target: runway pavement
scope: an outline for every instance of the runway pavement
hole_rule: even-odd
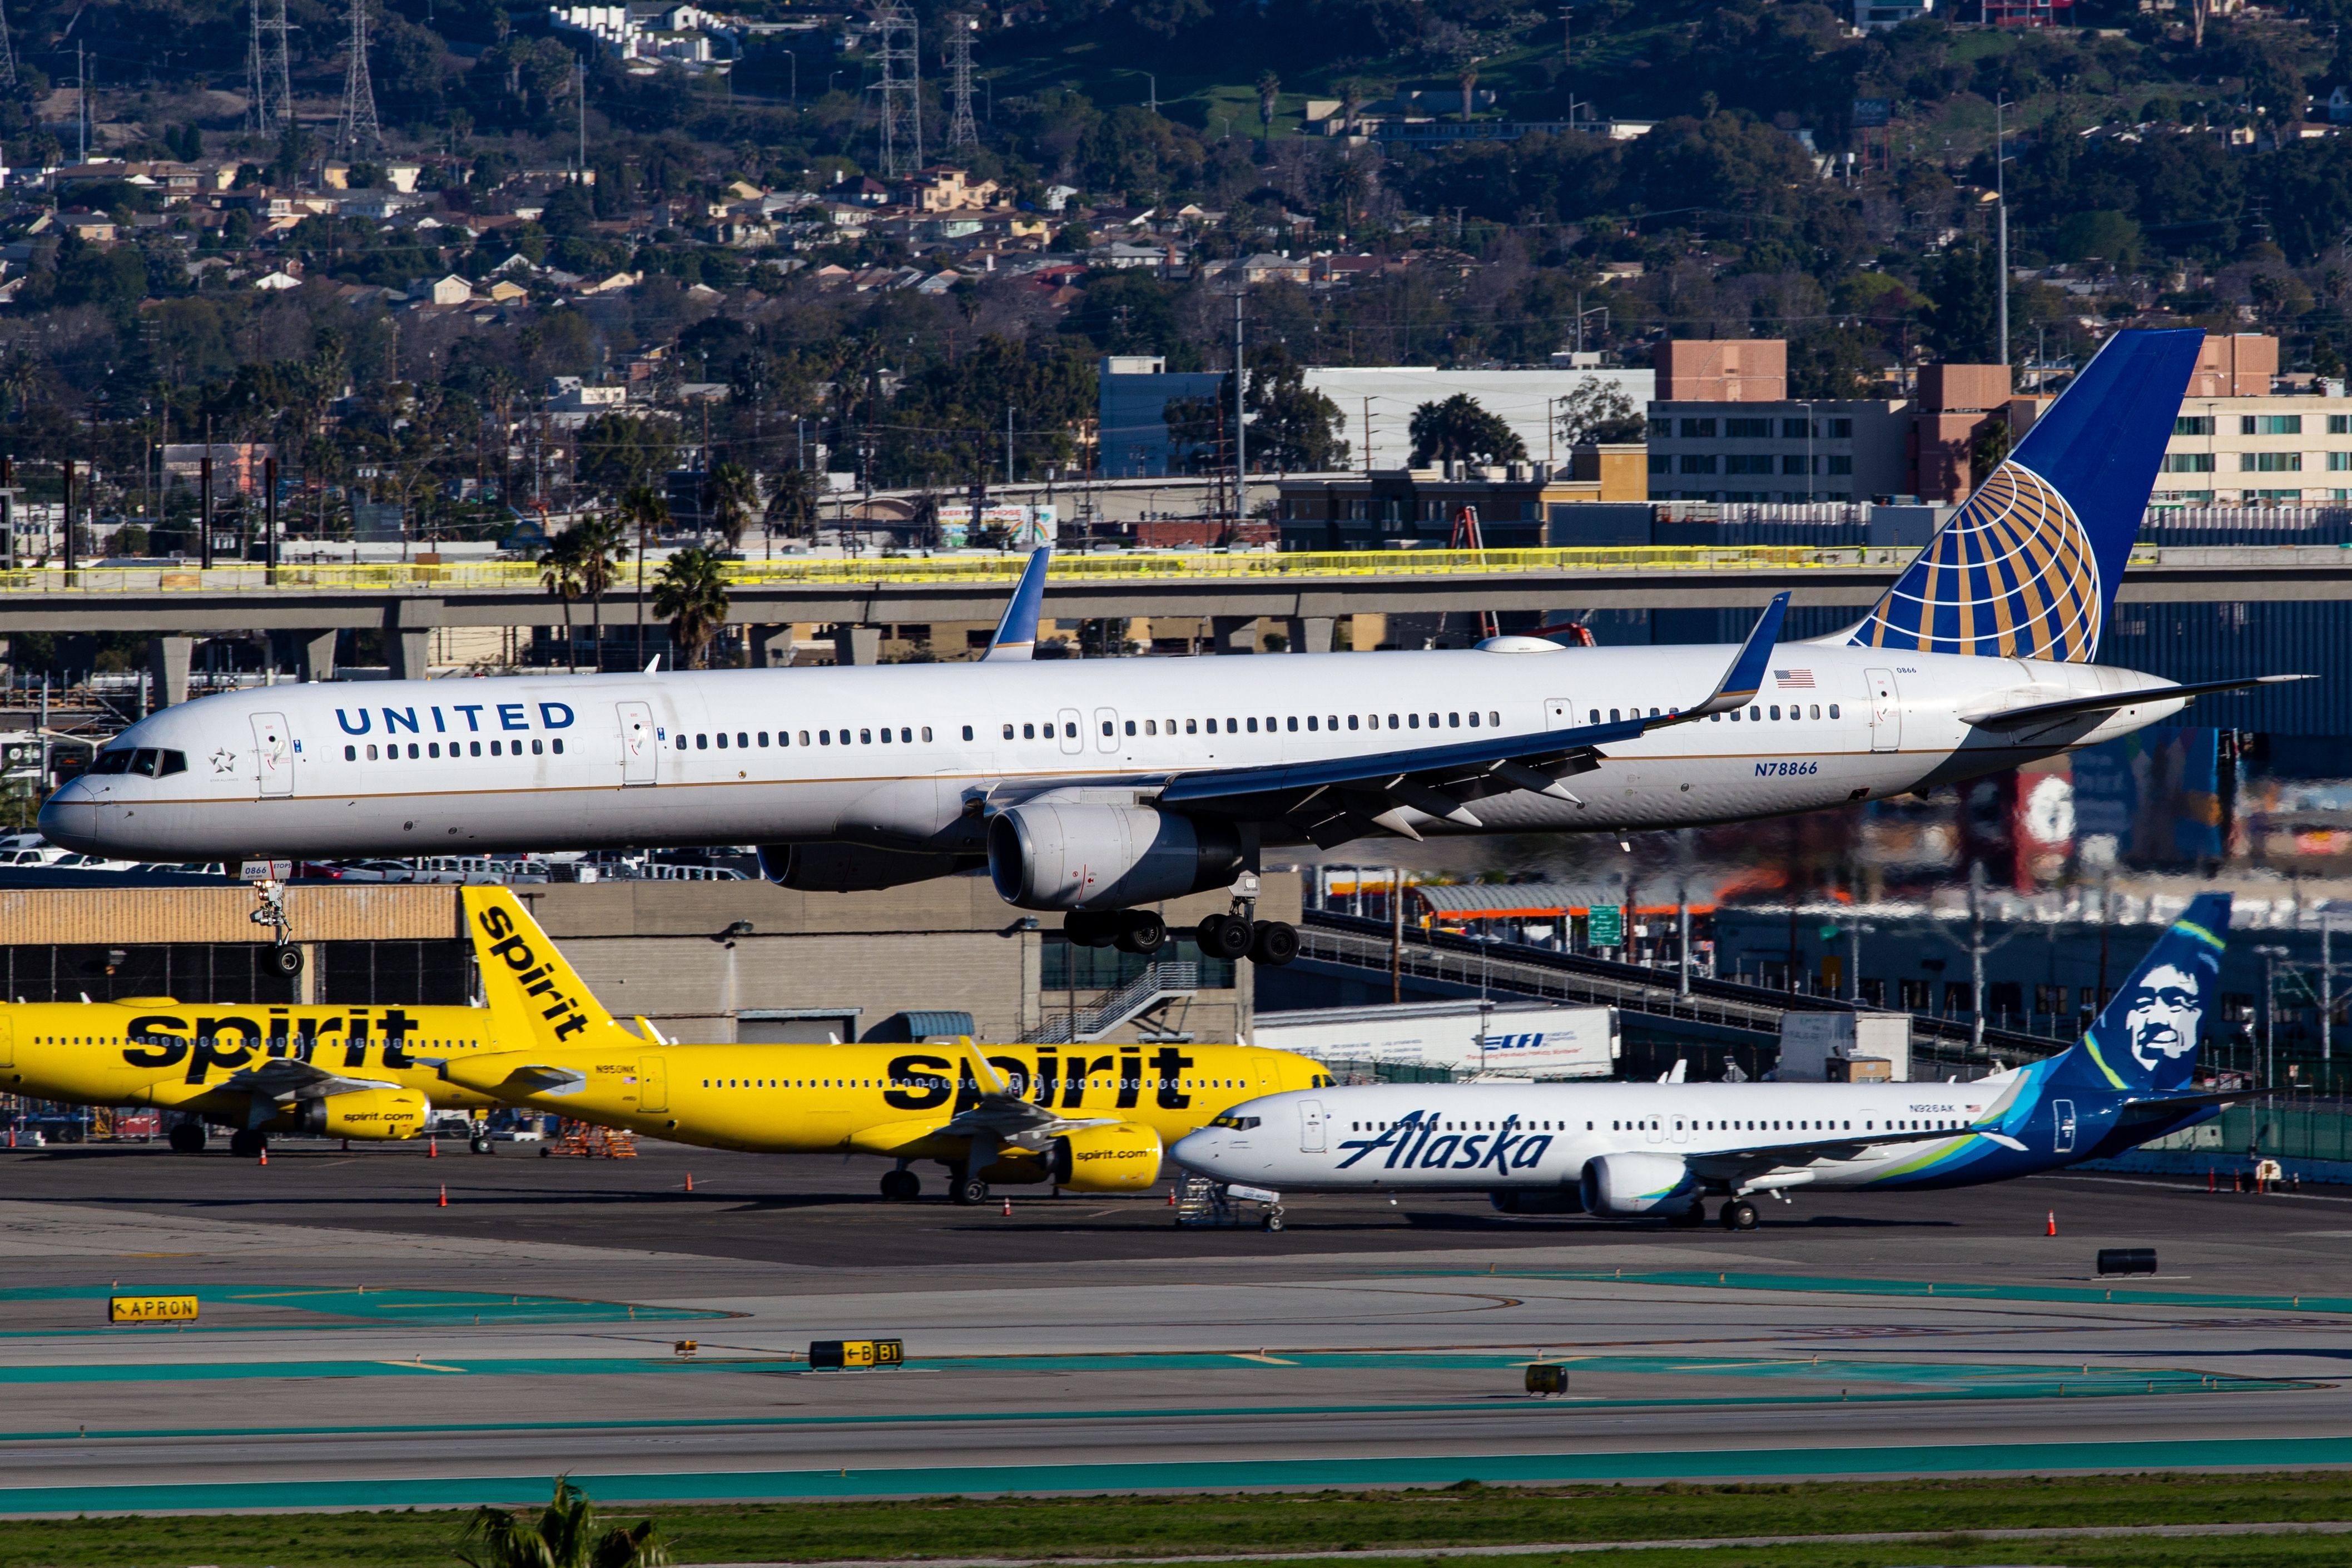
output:
[[[2084,1173],[1932,1195],[1814,1194],[1773,1206],[1756,1234],[1501,1215],[1465,1199],[1307,1198],[1284,1232],[1176,1230],[1163,1194],[1113,1200],[1015,1194],[1013,1214],[872,1199],[872,1163],[733,1156],[650,1144],[632,1162],[288,1146],[269,1164],[100,1146],[0,1155],[0,1513],[530,1501],[563,1469],[611,1501],[931,1492],[1806,1476],[2352,1463],[2344,1330],[2352,1323],[2352,1191],[2255,1197]],[[197,1326],[106,1328],[102,1299],[115,1288],[197,1290]],[[813,1373],[802,1358],[814,1338],[902,1337],[906,1370]],[[2098,1247],[2157,1246],[2162,1277],[2112,1284],[2090,1277]],[[1566,1398],[1528,1397],[1521,1367],[1537,1358],[1570,1363]]]

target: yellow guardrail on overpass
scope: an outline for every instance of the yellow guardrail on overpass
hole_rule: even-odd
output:
[[[1628,546],[1468,550],[1056,554],[1048,575],[1052,582],[1247,581],[1622,573],[1711,573],[1896,567],[1913,552],[1911,547],[1699,546]],[[86,565],[69,572],[57,564],[0,571],[0,593],[97,594],[398,592],[541,589],[541,568],[524,560],[448,563],[332,563],[284,565],[274,574],[257,564],[179,569]],[[1013,584],[1026,558],[1007,554],[727,562],[725,579],[733,587],[856,586],[927,584]],[[635,584],[634,565],[617,573],[611,592],[625,593]],[[2155,564],[2155,549],[2136,550],[2133,564]]]

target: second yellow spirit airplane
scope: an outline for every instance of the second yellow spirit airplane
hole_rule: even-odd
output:
[[[1330,1083],[1319,1064],[1293,1053],[1234,1045],[674,1045],[632,1034],[607,1015],[549,939],[504,888],[468,888],[462,890],[487,1002],[510,1040],[528,1024],[537,1036],[528,1051],[450,1055],[438,1067],[451,1085],[564,1116],[701,1146],[772,1152],[858,1152],[895,1162],[880,1181],[884,1197],[910,1200],[921,1192],[915,1162],[939,1162],[950,1171],[950,1195],[961,1205],[985,1202],[991,1183],[1053,1184],[1087,1191],[1139,1190],[1158,1180],[1163,1145],[1205,1124],[1228,1107],[1258,1095]]]

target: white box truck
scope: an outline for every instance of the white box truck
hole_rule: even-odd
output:
[[[1449,1070],[1456,1079],[1484,1075],[1532,1079],[1604,1078],[1612,1075],[1622,1049],[1616,1009],[1467,1000],[1260,1013],[1253,1022],[1253,1044],[1296,1052],[1320,1062],[1355,1062]]]
[[[1780,1059],[1773,1075],[1778,1081],[1823,1081],[1852,1079],[1853,1069],[1843,1065],[1858,1060],[1887,1062],[1886,1079],[1906,1082],[1910,1077],[1911,1018],[1907,1013],[1871,1012],[1787,1012],[1782,1016]]]

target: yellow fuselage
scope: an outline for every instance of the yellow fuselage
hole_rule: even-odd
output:
[[[139,1105],[177,1110],[239,1124],[247,1123],[248,1095],[227,1086],[237,1075],[285,1058],[338,1076],[401,1085],[452,1109],[490,1109],[501,1101],[445,1082],[436,1069],[410,1058],[496,1053],[503,1047],[489,1010],[467,1007],[332,1006],[181,1003],[170,998],[143,996],[108,1003],[0,1005],[0,1090],[34,1099],[99,1105]]]
[[[447,1076],[463,1086],[572,1118],[705,1146],[772,1152],[854,1150],[904,1158],[949,1158],[961,1144],[925,1142],[925,1134],[978,1099],[954,1047],[898,1044],[646,1046],[472,1057],[450,1062]],[[1292,1053],[1233,1045],[1105,1045],[1092,1046],[994,1045],[982,1050],[1014,1094],[1066,1118],[1137,1121],[1171,1142],[1243,1100],[1323,1082],[1319,1065]],[[575,1070],[586,1080],[535,1091],[523,1073],[550,1066]]]

